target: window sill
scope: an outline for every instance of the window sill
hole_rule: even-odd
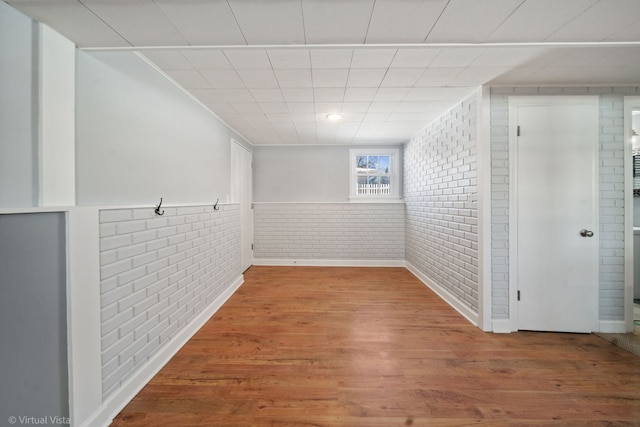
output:
[[[371,197],[361,196],[359,197],[349,197],[349,202],[352,203],[399,203],[404,204],[404,200],[399,197]]]

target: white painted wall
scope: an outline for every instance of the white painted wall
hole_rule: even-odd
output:
[[[36,206],[38,201],[38,170],[36,125],[37,117],[37,107],[35,83],[38,75],[34,57],[37,50],[34,46],[37,42],[37,27],[32,20],[3,2],[0,2],[0,207],[27,207]]]
[[[127,205],[156,204],[162,196],[166,205],[213,203],[218,197],[222,202],[230,192],[230,139],[243,140],[219,120],[134,53],[128,52],[113,52],[89,53],[77,51],[77,114],[76,118],[77,198],[79,205]]]
[[[350,146],[281,146],[277,147],[254,147],[254,202],[347,202],[349,198],[349,152]],[[400,171],[402,166],[400,161]]]
[[[40,25],[39,40],[39,150],[39,201],[41,206],[75,206],[75,45],[70,41],[45,25]]]

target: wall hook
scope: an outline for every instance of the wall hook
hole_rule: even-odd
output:
[[[214,210],[217,211],[221,208],[218,206],[219,200],[219,199],[218,197],[213,207]]]
[[[164,214],[164,210],[160,211],[160,208],[162,204],[163,199],[161,197],[159,205],[155,208],[155,213],[160,216],[162,216]]]

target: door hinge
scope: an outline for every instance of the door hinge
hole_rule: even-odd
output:
[[[255,249],[254,248],[254,244],[252,242],[251,246],[251,250]]]
[[[520,301],[521,297],[521,294],[519,289],[517,292],[517,301]]]
[[[517,128],[517,136],[520,136],[521,132],[520,131],[520,125],[518,125]]]

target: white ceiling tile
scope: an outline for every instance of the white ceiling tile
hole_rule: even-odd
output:
[[[498,77],[508,71],[511,68],[505,67],[469,67],[461,72],[456,78],[456,82],[461,85],[470,86],[479,86],[487,83]]]
[[[389,112],[367,112],[363,118],[363,122],[381,122],[386,120],[390,114]]]
[[[190,70],[195,67],[184,57],[180,51],[170,50],[146,50],[139,53],[143,56],[163,70]]]
[[[377,88],[359,88],[347,87],[345,91],[344,102],[365,101],[369,102],[374,99],[378,90]]]
[[[199,72],[195,70],[167,70],[166,73],[182,87],[186,89],[195,89],[210,88],[214,87]]]
[[[421,76],[424,70],[417,68],[389,68],[381,84],[381,87],[410,87],[414,85]]]
[[[444,0],[418,1],[414,0],[376,0],[366,39],[366,43],[422,43],[433,26],[440,16],[448,1]]]
[[[539,56],[544,52],[544,49],[539,47],[526,47],[520,46],[518,47],[498,47],[488,48],[481,53],[470,65],[474,67],[507,67],[520,66]]]
[[[393,111],[395,111],[400,101],[375,101],[370,104],[369,113],[384,113],[388,114]]]
[[[476,90],[477,86],[470,87],[442,87],[420,88],[412,88],[404,99],[406,101],[446,101],[453,102],[464,99]]]
[[[249,90],[240,88],[234,89],[216,89],[217,93],[224,97],[225,100],[229,102],[255,102],[255,101]]]
[[[427,115],[424,113],[391,113],[388,118],[387,121],[395,124],[409,122],[414,121],[412,122],[417,122],[425,124]]]
[[[234,68],[239,69],[255,70],[258,69],[271,69],[271,64],[268,56],[265,50],[261,49],[225,49],[224,53],[227,58]]]
[[[310,69],[275,69],[275,74],[278,82],[281,88],[312,88],[312,78]]]
[[[342,108],[342,102],[316,102],[315,105],[316,114],[320,117],[325,118],[326,114],[340,112]]]
[[[421,68],[428,67],[438,55],[440,53],[440,49],[436,48],[399,48],[392,62],[391,67],[396,68]]]
[[[365,113],[369,110],[370,102],[344,102],[342,106],[342,113]],[[349,117],[342,117],[346,120],[353,120],[354,118],[353,114]]]
[[[508,71],[496,77],[488,83],[497,84],[518,84],[523,82],[532,75],[543,67],[515,67],[517,68],[512,68]]]
[[[245,87],[243,82],[238,75],[234,70],[212,70],[206,69],[201,71],[202,76],[206,79],[213,88],[227,89],[232,88],[243,88]]]
[[[315,128],[315,124],[316,116],[315,111],[301,112],[291,112],[291,117],[297,127],[300,122],[304,122],[308,127],[311,123]]]
[[[271,69],[265,70],[254,70],[238,69],[237,72],[247,88],[275,88],[279,87],[278,82],[272,70]]]
[[[189,92],[202,102],[206,104],[213,103],[225,103],[230,101],[224,97],[218,90],[214,89],[190,89]]]
[[[306,44],[347,43],[364,43],[373,7],[374,0],[327,1],[323,0],[302,0]]]
[[[281,49],[268,49],[267,51],[272,67],[277,70],[280,69],[307,69],[311,67],[310,53],[308,49],[288,48],[283,48]]]
[[[257,103],[253,102],[232,102],[231,104],[234,109],[237,113],[246,114],[259,114],[264,112]]]
[[[273,113],[288,113],[289,111],[288,112],[287,104],[283,102],[277,103],[279,102],[271,102],[269,103],[259,103],[259,105],[263,112],[272,114]]]
[[[319,87],[313,89],[314,93],[314,102],[343,102],[344,96],[345,88],[317,88]]]
[[[115,0],[106,2],[101,0],[83,0],[83,4],[98,16],[102,20],[130,43],[137,46],[183,46],[188,44],[181,34],[168,19],[166,14],[151,0],[139,0],[135,1]]]
[[[527,0],[506,19],[486,40],[493,42],[529,42],[542,41],[569,22],[585,10],[597,2],[599,0]]]
[[[591,66],[600,67],[605,67],[615,63],[618,66],[630,66],[640,68],[640,46],[630,46],[626,47],[612,48],[608,49],[596,58],[590,64]]]
[[[391,88],[379,88],[375,96],[374,101],[400,101],[404,99],[408,92],[409,92],[410,88],[406,87],[403,88],[401,87],[398,88],[395,87]]]
[[[430,68],[426,69],[415,84],[416,87],[448,86],[454,85],[455,79],[464,69],[463,67],[455,67],[451,68]]]
[[[350,68],[353,54],[353,49],[340,49],[318,48],[316,49],[311,49],[310,52],[311,65],[313,69],[336,68]]]
[[[240,0],[227,0],[248,44],[305,44],[305,39],[301,6],[300,2],[288,1]]]
[[[312,88],[282,88],[281,92],[287,102],[314,102],[314,93]]]
[[[547,40],[559,42],[564,41],[602,41],[611,37],[618,31],[637,21],[640,14],[640,2],[636,0],[600,0],[600,1],[572,20],[553,34],[549,36]]]
[[[387,68],[365,68],[353,69],[353,68],[349,71],[347,85],[350,87],[364,87],[375,88],[379,87],[387,72]]]
[[[397,49],[383,48],[372,49],[356,49],[354,50],[351,62],[351,68],[388,68],[397,52]]]
[[[457,48],[452,48],[442,49],[440,52],[430,65],[430,68],[435,68],[442,67],[446,68],[451,67],[466,67],[473,63],[485,50],[485,48]]]
[[[78,47],[125,47],[131,45],[122,36],[81,3],[75,0],[60,0],[56,1],[46,0],[32,0],[28,1],[6,1],[12,6],[27,15],[38,21],[46,24],[74,42]]]
[[[303,116],[308,114],[312,114],[315,118],[315,103],[311,102],[297,102],[291,103],[287,102],[288,109],[294,118],[294,120],[298,120],[294,117]]]
[[[193,49],[191,50],[184,50],[180,51],[185,58],[195,67],[201,69],[231,69],[233,68],[222,51],[220,50],[206,49]]]
[[[606,41],[621,41],[640,40],[640,18],[638,20],[626,26],[627,27],[623,26],[619,28],[610,36],[606,38]]]
[[[493,31],[522,4],[524,0],[451,0],[426,39],[427,42],[436,43],[469,42],[484,42]]]
[[[211,109],[214,113],[219,114],[234,113],[236,112],[232,105],[228,103],[205,103],[206,106]]]
[[[349,69],[314,69],[312,72],[313,87],[346,87]]]
[[[251,94],[257,102],[285,102],[280,89],[250,89]]]
[[[179,2],[171,0],[155,0],[155,2],[172,24],[187,41],[186,45],[196,46],[217,45],[236,45],[247,44],[227,3],[220,1],[211,2],[196,0],[183,0]],[[142,18],[139,22],[146,22]]]

